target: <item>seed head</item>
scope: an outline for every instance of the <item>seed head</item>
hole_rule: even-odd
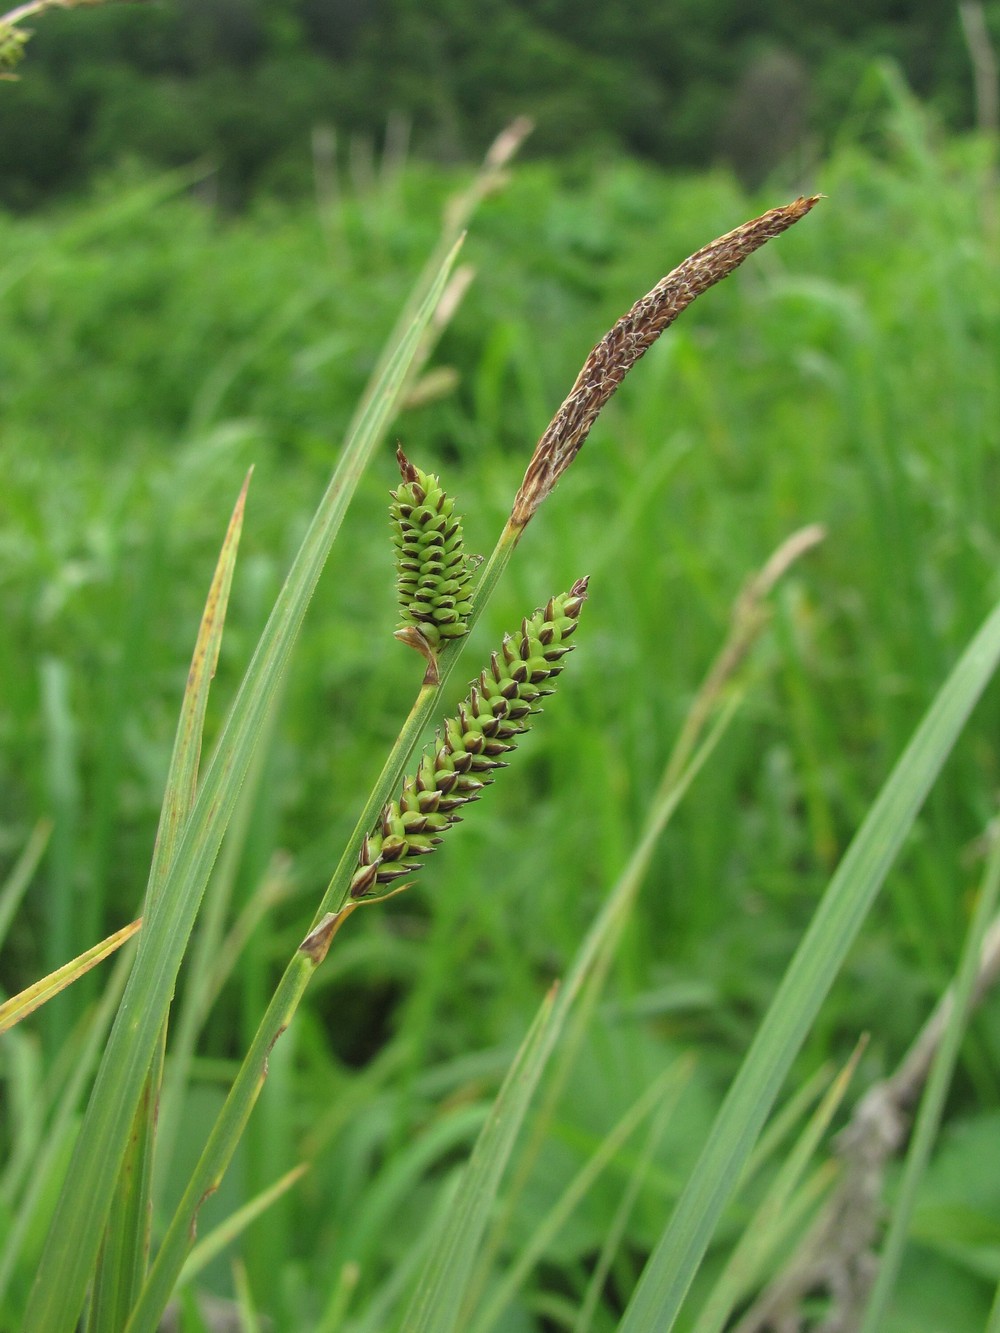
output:
[[[522,530],[576,456],[601,410],[639,358],[697,297],[737,268],[749,255],[807,214],[820,198],[815,195],[772,210],[704,246],[665,277],[618,320],[588,356],[570,392],[538,442],[513,505],[510,524]]]
[[[463,547],[461,519],[454,511],[455,502],[444,493],[437,476],[430,475],[413,466],[400,448],[396,450],[403,482],[393,494],[390,509],[396,553],[398,595],[402,622],[396,635],[432,657],[444,640],[462,637],[469,629],[471,571]]]
[[[528,730],[541,698],[553,692],[552,681],[561,673],[587,592],[588,579],[584,578],[523,621],[517,632],[507,636],[472,686],[456,715],[446,720],[433,750],[425,751],[414,774],[405,778],[399,800],[386,804],[376,825],[365,838],[350,889],[351,897],[362,898],[378,884],[386,885],[421,868],[416,858],[433,852],[445,829],[460,821],[459,809],[477,798],[493,780],[496,769],[507,767],[503,757],[515,749],[518,737]]]

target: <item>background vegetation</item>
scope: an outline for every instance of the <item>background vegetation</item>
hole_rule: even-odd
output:
[[[477,1129],[476,1108],[508,1064],[549,981],[561,973],[634,840],[650,793],[745,578],[793,528],[819,520],[830,535],[781,592],[741,716],[664,839],[513,1235],[526,1236],[595,1144],[674,1054],[696,1051],[696,1071],[661,1144],[594,1327],[611,1327],[827,877],[947,669],[1000,591],[996,513],[1000,290],[989,147],[939,133],[891,72],[872,68],[852,90],[851,113],[813,179],[830,201],[687,314],[629,379],[519,552],[467,655],[468,673],[502,630],[583,572],[593,576],[579,652],[510,782],[498,785],[399,903],[356,915],[335,945],[294,1028],[276,1049],[263,1100],[219,1206],[224,1212],[303,1159],[309,1176],[246,1234],[242,1250],[257,1301],[285,1329],[315,1328],[338,1281],[353,1311],[367,1312],[423,1229],[429,1199]],[[334,458],[350,412],[463,171],[387,155],[343,175],[317,173],[318,203],[257,194],[238,216],[208,206],[193,169],[166,176],[122,166],[82,202],[0,222],[0,607],[0,855],[12,863],[41,813],[55,820],[49,853],[4,951],[4,989],[16,990],[133,915],[141,894],[191,642],[226,518],[248,463],[256,469],[209,729],[217,725]],[[746,193],[725,170],[666,176],[647,161],[525,163],[478,217],[464,255],[478,275],[438,351],[436,389],[396,423],[407,453],[461,496],[470,548],[488,549],[503,523],[530,449],[597,335],[668,267],[776,198]],[[275,728],[220,873],[232,875],[233,916],[249,906],[247,945],[202,1034],[189,1123],[214,1110],[397,730],[417,680],[417,659],[396,643],[385,495],[397,478],[389,439],[317,594]],[[870,1032],[861,1085],[894,1067],[950,977],[981,871],[982,836],[996,809],[1000,700],[994,688],[976,715],[799,1063],[800,1081]],[[1000,1174],[982,1168],[996,1156],[1000,1009],[989,1002],[968,1037],[889,1329],[980,1329],[1000,1267]],[[25,116],[26,97],[52,109],[52,144],[68,145],[59,97],[78,98],[82,72],[59,82],[59,58],[123,96],[100,133],[120,145],[170,90],[235,123],[222,69],[204,77],[164,11],[109,11],[54,20],[29,77],[0,99],[0,116]],[[270,7],[250,22],[235,89],[253,105],[281,60],[301,73],[389,35],[408,43],[406,7],[324,29],[326,7]],[[583,1286],[630,1165],[621,1161],[552,1242],[497,1328],[553,1328]],[[95,973],[46,1010],[8,1077],[7,1132],[48,1092],[41,1052],[58,1052],[103,982]],[[456,90],[440,45],[411,75],[462,110],[460,142],[475,143],[519,90],[489,76]],[[578,71],[582,90],[566,88],[567,126],[603,68],[558,41],[563,7],[504,8],[509,34]],[[703,152],[683,105],[648,142],[625,117],[614,141],[680,161]],[[144,78],[78,56],[81,40],[112,53],[122,32],[146,46]],[[225,151],[240,186],[267,175],[286,148],[246,163]],[[205,146],[165,119],[162,142],[179,162]],[[7,199],[28,201],[46,184],[5,165]],[[363,83],[329,110],[373,126]],[[304,104],[286,126],[288,144],[317,113],[298,77]],[[51,161],[0,129],[0,152]],[[579,41],[614,41],[585,14]],[[449,14],[447,51],[461,51],[462,22]],[[702,38],[732,59],[721,32]],[[15,1280],[5,1315],[24,1302]]]
[[[45,16],[32,42],[32,74],[0,99],[0,201],[21,208],[74,187],[128,154],[162,167],[211,158],[225,200],[243,201],[259,188],[297,193],[310,184],[310,147],[317,126],[335,129],[342,142],[386,139],[391,152],[411,134],[420,155],[451,162],[477,157],[513,115],[531,115],[538,124],[529,154],[592,159],[595,152],[622,153],[672,167],[700,167],[722,157],[753,185],[790,152],[810,164],[834,142],[866,68],[874,59],[893,59],[912,87],[953,130],[975,123],[974,99],[957,7],[930,0],[872,0],[863,6],[762,0],[750,7],[722,2],[606,4],[563,0],[490,0],[472,5],[453,0],[179,0],[172,4],[134,4]],[[985,8],[995,41],[1000,39],[1000,8],[994,0]]]

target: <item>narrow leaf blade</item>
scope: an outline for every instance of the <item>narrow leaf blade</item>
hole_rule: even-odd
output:
[[[648,1263],[619,1328],[619,1333],[643,1333],[671,1329],[719,1219],[794,1059],[923,802],[970,713],[1000,661],[1000,607],[996,606],[945,682],[875,802],[828,887],[724,1103],[669,1224]]]

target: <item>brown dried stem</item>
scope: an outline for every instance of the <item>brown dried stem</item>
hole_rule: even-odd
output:
[[[571,390],[536,447],[513,506],[510,525],[522,530],[574,459],[601,410],[632,368],[662,333],[698,296],[734,271],[743,261],[769,240],[783,232],[808,213],[821,196],[803,197],[743,224],[697,251],[664,278],[629,310],[597,344],[585,362]]]

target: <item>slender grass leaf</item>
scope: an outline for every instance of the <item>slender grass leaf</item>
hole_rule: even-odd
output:
[[[605,1229],[600,1253],[588,1280],[586,1292],[573,1325],[572,1333],[590,1333],[615,1260],[623,1244],[628,1224],[647,1178],[661,1140],[671,1118],[674,1108],[672,1102],[665,1102],[652,1119],[642,1151],[629,1175],[622,1196],[609,1225]]]
[[[210,587],[198,632],[182,703],[165,789],[144,910],[148,913],[161,890],[175,853],[179,836],[195,802],[205,720],[211,684],[216,671],[252,471],[252,467],[247,474],[233,510]]]
[[[179,1287],[189,1283],[230,1244],[275,1202],[292,1188],[309,1169],[308,1163],[301,1163],[284,1175],[271,1186],[257,1195],[233,1213],[204,1237],[194,1248],[185,1263],[178,1281]]]
[[[248,936],[272,905],[285,883],[279,869],[270,871],[252,895],[228,939],[223,938],[225,920],[259,794],[260,779],[265,770],[271,731],[281,708],[272,707],[267,720],[268,733],[262,739],[247,776],[218,861],[209,882],[202,911],[191,940],[182,991],[172,1014],[170,1056],[160,1095],[155,1171],[156,1191],[168,1180],[181,1118],[181,1108],[199,1035],[215,1000],[235,966]]]
[[[55,1167],[64,1154],[83,1093],[91,1076],[126,982],[131,963],[130,946],[117,959],[96,1009],[71,1037],[76,1057],[69,1078],[59,1090],[58,1102],[52,1114],[48,1106],[37,1107],[35,1113],[44,1117],[44,1132],[40,1137],[40,1150],[30,1159],[20,1163],[22,1170],[11,1175],[11,1163],[5,1164],[4,1199],[11,1207],[15,1218],[0,1250],[0,1306],[5,1298],[30,1233],[42,1231],[38,1220]]]
[[[262,1325],[255,1306],[245,1264],[239,1261],[233,1264],[233,1277],[237,1308],[240,1316],[240,1333],[262,1333]]]
[[[157,1116],[166,1042],[165,1021],[151,1070],[137,1108],[98,1259],[87,1322],[88,1333],[115,1333],[124,1325],[138,1293],[149,1255],[153,1163]],[[167,779],[145,902],[147,915],[161,890],[175,853],[178,837],[195,801],[205,718],[211,685],[217,666],[251,475],[250,468],[235,504],[206,600],[187,679]]]
[[[795,1197],[801,1180],[848,1088],[864,1046],[860,1041],[846,1066],[837,1076],[805,1126],[798,1140],[778,1170],[762,1201],[742,1233],[700,1314],[692,1333],[721,1333],[736,1305],[759,1279],[765,1263],[793,1232],[801,1229],[803,1212],[812,1205],[815,1190],[828,1188],[832,1173],[828,1170],[806,1190],[804,1199]]]
[[[448,1333],[456,1327],[465,1292],[498,1186],[524,1117],[565,1018],[565,1007],[557,1004],[557,987],[553,987],[545,998],[502,1085],[489,1118],[477,1142],[418,1287],[399,1327],[409,1333]]]
[[[593,1184],[613,1161],[628,1139],[658,1106],[673,1109],[690,1080],[694,1063],[687,1059],[675,1063],[661,1074],[636,1100],[602,1141],[546,1215],[535,1225],[530,1241],[506,1271],[491,1296],[488,1305],[472,1323],[472,1333],[487,1333],[494,1327],[532,1269],[541,1259],[548,1245],[553,1241]]]
[[[1000,604],[991,613],[944,684],[868,814],[829,885],[715,1121],[704,1148],[664,1234],[648,1262],[619,1328],[620,1333],[645,1333],[671,1329],[720,1217],[791,1066],[922,804],[971,711],[1000,661]]]
[[[0,1006],[0,1034],[12,1027],[71,985],[92,968],[116,951],[140,930],[142,923],[141,919],[137,919],[68,962],[57,970],[36,982]]]

